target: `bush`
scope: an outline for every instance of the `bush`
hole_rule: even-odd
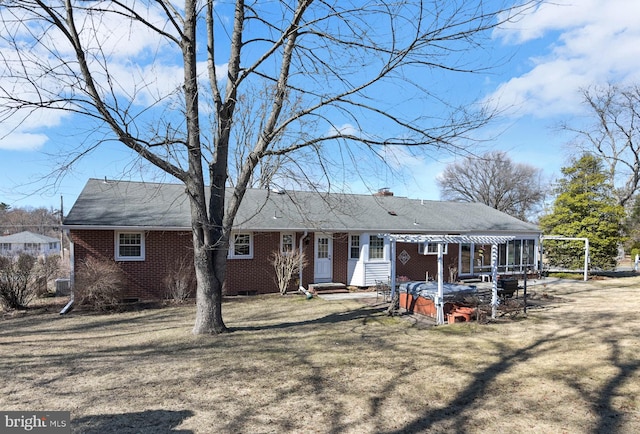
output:
[[[270,264],[274,267],[276,276],[275,281],[278,286],[279,290],[282,295],[286,294],[288,288],[291,280],[294,274],[300,272],[300,267],[304,268],[308,264],[304,252],[294,249],[288,252],[274,251],[270,258]]]
[[[74,285],[74,300],[78,305],[83,306],[96,310],[107,310],[116,306],[121,302],[126,281],[124,273],[114,261],[89,257],[84,262],[79,268],[76,274]]]
[[[60,270],[60,257],[56,255],[50,255],[38,259],[33,268],[33,276],[34,290],[37,296],[44,296],[48,294],[49,281],[58,277]]]
[[[17,257],[10,257],[0,256],[0,300],[5,307],[12,309],[22,309],[26,308],[29,302],[35,297],[36,293],[32,284],[32,273],[37,259],[33,256],[25,254],[21,254]]]
[[[192,296],[194,287],[196,286],[194,263],[185,258],[182,258],[175,261],[173,265],[169,267],[168,272],[163,281],[165,288],[167,298],[179,303],[183,302],[187,299]]]

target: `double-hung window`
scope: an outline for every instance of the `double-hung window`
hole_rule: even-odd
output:
[[[369,259],[371,260],[380,259],[384,259],[384,238],[380,237],[376,235],[370,235],[369,238]]]
[[[287,253],[292,252],[295,248],[295,237],[293,233],[282,233],[281,236],[281,252],[283,253]]]
[[[115,259],[118,261],[141,261],[145,259],[145,238],[143,232],[116,232],[115,239]]]
[[[360,255],[360,235],[350,235],[349,240],[349,259],[359,259]]]
[[[231,238],[230,246],[229,251],[229,257],[239,259],[243,258],[246,259],[251,259],[253,256],[253,243],[251,233],[234,233]]]
[[[24,247],[27,252],[39,252],[40,250],[40,244],[36,243],[26,243],[25,242]]]

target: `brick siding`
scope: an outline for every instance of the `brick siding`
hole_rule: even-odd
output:
[[[409,254],[410,258],[404,266],[400,260],[396,260],[396,276],[405,276],[412,280],[425,280],[427,271],[430,278],[435,280],[437,273],[437,255],[423,255],[418,253],[418,244],[414,243],[397,243],[396,248],[396,256],[398,257],[404,249]],[[452,244],[448,246],[448,254],[443,255],[443,281],[449,282],[449,266],[453,266],[458,267],[458,253],[459,249],[457,244]]]
[[[128,279],[125,297],[141,299],[158,299],[165,298],[165,289],[163,281],[176,262],[181,260],[193,262],[191,233],[175,231],[154,231],[145,233],[145,261],[116,261]],[[274,271],[269,259],[272,253],[280,248],[280,232],[254,232],[253,237],[253,259],[228,259],[227,264],[227,275],[224,293],[230,295],[277,293],[278,288],[274,278]],[[114,261],[115,245],[115,232],[111,230],[71,230],[70,235],[74,245],[74,266],[77,273],[83,261],[90,256]],[[417,244],[398,243],[396,251],[397,256],[405,249],[411,258],[405,265],[398,261],[396,272],[398,276],[406,276],[412,280],[424,280],[426,270],[434,279],[437,272],[437,255],[418,255]],[[333,282],[347,282],[349,255],[348,233],[335,233],[333,237]],[[306,287],[314,281],[314,233],[308,233],[302,243],[308,264],[303,271],[302,285]],[[458,253],[445,255],[444,260],[444,280],[449,281],[448,264],[458,264]],[[297,274],[292,280],[289,290],[296,291],[299,285]],[[303,233],[295,233],[295,247],[299,247]],[[457,246],[449,245],[449,252],[458,252]]]
[[[164,279],[175,262],[179,260],[193,261],[191,232],[155,231],[145,233],[145,261],[116,261],[128,279],[125,297],[143,299],[160,299],[165,297]],[[280,232],[254,232],[253,237],[253,259],[242,259],[232,258],[227,261],[227,273],[224,294],[231,295],[277,293],[278,289],[274,276],[274,271],[269,259],[272,253],[280,248]],[[103,259],[114,260],[115,248],[115,230],[70,230],[70,236],[74,244],[74,267],[76,271],[80,269],[82,262],[89,256]],[[313,234],[308,234],[303,243],[303,250],[307,258],[308,264],[304,270],[302,283],[305,287],[313,282],[313,259],[314,253]],[[346,279],[346,261],[347,245],[341,242],[334,246],[334,272],[338,272],[335,278]],[[289,290],[298,290],[297,274],[292,280]],[[296,233],[295,242],[296,249],[304,233]],[[337,254],[338,249],[345,251]]]

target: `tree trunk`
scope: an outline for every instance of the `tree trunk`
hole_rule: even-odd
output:
[[[197,285],[196,298],[196,316],[193,334],[203,334],[220,333],[228,331],[222,319],[222,287],[226,270],[226,256],[228,241],[222,235],[221,227],[216,223],[224,213],[224,198],[221,207],[208,209],[212,214],[208,213],[202,162],[202,152],[200,140],[197,62],[196,54],[197,0],[186,0],[185,5],[184,34],[182,47],[184,66],[184,91],[186,104],[185,111],[187,125],[188,171],[184,180],[190,201],[191,220],[194,254],[194,265]],[[224,261],[219,260],[220,255],[224,256]],[[221,189],[224,195],[224,183]]]
[[[228,246],[228,238],[225,238],[219,226],[211,224],[208,216],[204,182],[201,176],[187,180],[187,193],[190,199],[192,235],[194,258],[194,264],[197,287],[196,296],[196,316],[193,334],[215,334],[228,331],[222,319],[222,290],[225,277]],[[210,212],[223,212],[222,210]]]
[[[194,259],[197,285],[196,302],[196,316],[193,333],[197,335],[202,334],[217,334],[229,331],[223,321],[222,314],[222,291],[224,279],[224,271],[219,269],[220,265],[214,266],[215,262],[222,262],[211,260],[217,256],[222,256],[221,253],[213,253],[207,246],[203,246],[194,252]],[[226,269],[226,264],[221,266]],[[223,276],[219,276],[221,271]]]

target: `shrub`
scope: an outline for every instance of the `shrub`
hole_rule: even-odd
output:
[[[32,282],[32,273],[36,259],[35,257],[27,254],[21,254],[17,257],[10,257],[0,256],[0,300],[5,307],[12,309],[24,309],[36,294]]]
[[[275,280],[280,292],[282,295],[286,294],[290,282],[294,273],[298,273],[300,271],[300,267],[304,268],[307,264],[305,253],[295,249],[287,252],[274,251],[270,258],[270,262],[273,266],[275,270],[276,276]]]
[[[169,267],[168,272],[163,281],[165,288],[167,298],[176,302],[180,303],[192,296],[194,288],[196,284],[195,277],[195,272],[193,263],[186,258],[180,258],[174,262],[172,266]]]
[[[47,295],[49,281],[57,277],[58,277],[60,269],[60,257],[56,255],[51,255],[49,256],[42,257],[37,260],[32,271],[33,275],[34,290],[37,296],[42,296]]]
[[[107,310],[116,306],[121,302],[126,280],[123,272],[114,261],[89,257],[82,263],[77,272],[74,284],[74,299],[77,304],[83,306],[96,310]]]

